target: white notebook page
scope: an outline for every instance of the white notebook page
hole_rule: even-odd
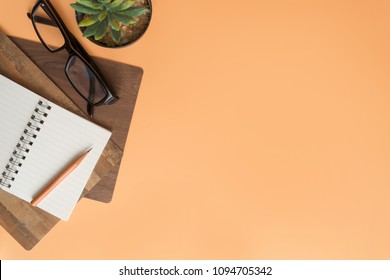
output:
[[[40,202],[37,206],[63,220],[68,220],[111,134],[108,130],[102,128],[50,102],[30,91],[0,75],[0,99],[3,105],[0,111],[0,177],[15,149],[20,140],[24,130],[40,100],[47,102],[52,107],[47,112],[47,117],[42,117],[44,124],[40,125],[41,129],[36,132],[36,139],[31,138],[33,145],[29,146],[29,153],[24,153],[25,159],[21,160],[22,166],[14,168],[19,170],[14,176],[14,181],[10,181],[11,187],[0,187],[4,190],[24,200],[29,202],[70,164],[84,152],[92,148],[88,155],[74,171]]]

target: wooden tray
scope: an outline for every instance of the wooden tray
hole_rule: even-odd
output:
[[[81,116],[85,117],[85,115],[44,73],[4,34],[0,32],[0,73],[17,82],[61,106],[70,110]],[[0,190],[0,223],[24,248],[28,250],[32,248],[57,224],[59,220],[53,216],[38,208],[33,207],[29,204],[5,192]],[[113,192],[116,176],[123,150],[113,141],[114,136],[108,143],[95,169],[93,174],[88,182],[83,195],[98,185],[99,182],[106,180],[112,185],[101,184],[101,188],[96,190],[96,194],[91,197],[96,196],[104,201],[110,201]],[[123,147],[127,135],[121,136],[121,132],[126,135],[129,124],[129,120],[127,125],[121,125],[127,128],[125,132],[117,130],[115,134],[116,142],[122,140],[122,147]],[[33,49],[41,49],[39,44],[14,38],[12,39]],[[113,131],[113,128],[109,125],[105,125],[103,121],[101,125]],[[104,177],[112,170],[109,179]],[[45,56],[41,56],[41,59],[48,60]],[[53,68],[50,73],[55,73]]]

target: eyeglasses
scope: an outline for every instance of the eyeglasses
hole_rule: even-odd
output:
[[[91,58],[80,44],[67,28],[49,0],[38,0],[31,12],[27,15],[32,21],[33,26],[42,44],[51,52],[56,52],[65,49],[69,54],[65,67],[65,73],[69,81],[82,98],[87,101],[88,105],[87,110],[91,118],[93,115],[93,106],[108,105],[113,104],[118,98],[113,92],[107,81],[103,77],[98,68]]]

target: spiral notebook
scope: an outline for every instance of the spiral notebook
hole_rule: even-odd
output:
[[[84,188],[99,158],[111,135],[111,132],[47,100],[5,77],[0,74],[0,98],[1,102],[0,121],[0,188],[5,191],[29,202],[57,176],[70,163],[82,153],[91,148],[93,149],[78,167],[36,206],[63,220],[68,220],[77,203]]]

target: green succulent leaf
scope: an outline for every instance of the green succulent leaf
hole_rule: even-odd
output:
[[[103,21],[107,16],[108,13],[106,12],[102,12],[102,13],[98,15],[98,19],[99,21]]]
[[[110,10],[116,7],[117,7],[122,4],[124,0],[115,0],[108,5],[108,10]]]
[[[99,22],[96,22],[96,23],[92,25],[87,27],[84,31],[83,33],[83,37],[89,37],[95,35],[95,34],[97,30],[97,28],[99,24]]]
[[[127,16],[132,17],[137,17],[142,15],[149,11],[147,8],[141,7],[132,7],[134,8],[129,8],[129,9],[124,11],[120,11],[116,12],[118,14]]]
[[[121,25],[120,21],[116,18],[114,14],[110,14],[109,17],[109,19],[110,27],[115,30],[118,31],[120,30]]]
[[[95,23],[99,21],[99,15],[94,15],[87,17],[81,21],[78,25],[81,27],[85,27],[90,26]]]
[[[103,37],[107,32],[108,27],[109,23],[109,20],[107,16],[103,21],[99,22],[97,28],[96,33],[94,35],[94,39],[98,41],[99,40],[103,38]]]
[[[124,2],[120,5],[112,8],[109,8],[109,11],[113,12],[122,11],[127,9],[131,7],[135,2],[135,0],[128,0]]]
[[[114,41],[114,42],[118,44],[121,38],[121,32],[120,30],[118,31],[112,28],[110,28],[110,30],[111,36]]]
[[[84,13],[87,14],[98,14],[102,12],[102,9],[100,8],[95,9],[93,8],[87,7],[77,3],[74,3],[69,5],[78,12]]]
[[[134,18],[129,16],[123,15],[116,13],[112,13],[111,15],[117,20],[125,25],[130,25],[136,23],[137,20]]]
[[[138,17],[150,11],[144,7],[134,7],[136,0],[74,0],[77,1],[70,6],[78,12],[89,15],[79,23],[79,27],[86,27],[83,33],[84,38],[94,36],[95,40],[101,40],[108,32],[115,43],[119,44],[122,34],[121,29],[122,25],[130,25],[136,23]]]
[[[83,6],[95,9],[97,9],[101,8],[102,4],[98,2],[91,0],[76,0],[76,2]]]

